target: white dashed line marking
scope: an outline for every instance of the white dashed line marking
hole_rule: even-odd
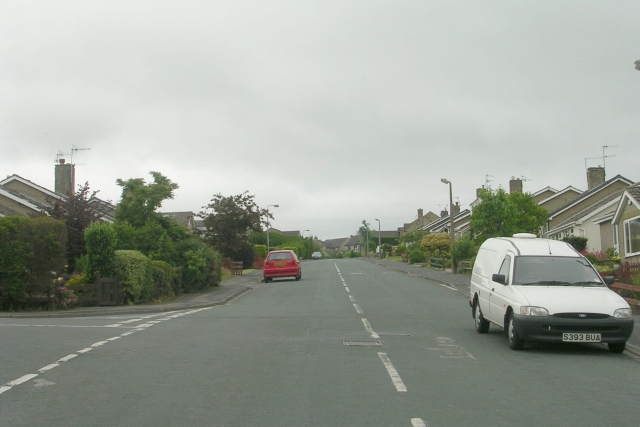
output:
[[[354,302],[355,300],[355,298],[351,295],[349,295],[350,301]]]
[[[88,352],[94,349],[92,348],[85,348],[76,352],[79,353],[83,354]]]
[[[56,363],[53,364],[50,364],[44,367],[39,369],[40,374],[41,373],[52,369],[60,365]]]
[[[412,420],[411,418],[412,427],[429,427],[427,423],[421,419],[419,418],[413,418]]]
[[[345,289],[347,293],[350,293],[350,289],[349,288],[345,286]]]
[[[98,342],[97,342],[91,345],[91,347],[98,347],[103,345],[109,342],[107,341],[100,341]]]
[[[58,363],[63,363],[68,361],[78,356],[76,355],[78,354],[70,354],[56,361]]]
[[[11,381],[7,384],[7,386],[12,387],[21,384],[30,380],[38,376],[38,374],[28,374],[30,375],[25,375],[15,380]]]
[[[374,332],[369,321],[365,318],[363,318],[361,319],[367,331],[373,339],[378,339],[380,338],[378,334]]]
[[[391,362],[386,353],[379,352],[378,354],[380,358],[388,372],[395,387],[398,392],[407,392],[407,389],[403,382],[398,373]]]
[[[356,310],[358,314],[363,314],[363,311],[358,304],[353,304],[353,305]]]

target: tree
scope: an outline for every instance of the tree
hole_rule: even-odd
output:
[[[435,234],[428,234],[424,236],[421,242],[421,246],[424,250],[426,252],[430,254],[434,253],[437,250],[442,251],[446,251],[450,250],[451,241],[449,233],[437,233]]]
[[[238,195],[225,197],[219,193],[214,195],[210,202],[199,215],[203,219],[206,230],[204,237],[205,241],[217,249],[223,256],[235,259],[247,257],[248,247],[252,248],[248,240],[248,232],[253,231],[261,231],[261,225],[273,217],[267,210],[259,208],[254,200],[254,196],[246,191]]]
[[[363,246],[368,246],[367,243],[368,240],[371,235],[370,223],[366,222],[366,220],[362,220],[362,226],[359,228],[360,242],[363,243]],[[369,247],[365,247],[365,250],[368,251]]]
[[[97,204],[90,204],[89,200],[99,192],[97,191],[90,192],[89,182],[85,182],[83,186],[78,185],[78,191],[74,194],[64,200],[46,200],[53,206],[44,208],[43,211],[53,218],[64,221],[67,231],[66,262],[68,271],[73,273],[75,265],[75,260],[86,253],[86,246],[84,236],[85,229],[92,223],[100,219],[102,212]]]
[[[116,183],[123,188],[121,200],[116,209],[116,220],[120,222],[126,221],[135,228],[139,228],[144,226],[150,218],[157,216],[156,211],[162,204],[165,200],[174,198],[174,191],[179,188],[178,184],[173,182],[159,172],[150,171],[155,182],[147,184],[143,178],[132,178],[125,181],[117,178]]]
[[[481,201],[473,210],[470,221],[471,229],[480,243],[491,237],[504,237],[511,236],[516,233],[532,233],[537,234],[540,228],[545,224],[548,214],[546,210],[538,206],[531,195],[517,192],[508,194],[502,189],[495,191],[486,189],[479,192],[479,197]]]

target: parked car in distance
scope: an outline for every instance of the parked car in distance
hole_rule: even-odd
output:
[[[313,260],[322,259],[322,253],[320,252],[313,252],[311,257]]]
[[[610,351],[616,353],[623,352],[634,327],[631,308],[625,300],[607,287],[604,281],[588,260],[567,243],[554,240],[541,239],[532,234],[521,233],[509,238],[491,238],[484,242],[480,248],[474,264],[470,285],[470,303],[476,331],[485,334],[492,323],[504,329],[511,349],[522,350],[526,340],[536,341],[586,343],[607,343]]]
[[[297,281],[301,280],[302,274],[301,266],[299,260],[294,251],[290,250],[278,250],[269,252],[264,263],[263,272],[264,283],[271,282],[275,278],[290,277],[294,277]]]

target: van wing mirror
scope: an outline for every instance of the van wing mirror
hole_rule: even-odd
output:
[[[506,278],[504,274],[493,274],[492,277],[492,281],[505,285],[506,285]]]
[[[607,286],[607,287],[611,287],[612,283],[613,285],[615,281],[615,277],[613,276],[606,276],[602,278]]]

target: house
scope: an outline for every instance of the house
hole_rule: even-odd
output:
[[[622,194],[622,190],[631,185],[632,181],[619,175],[605,181],[604,168],[599,167],[587,169],[588,190],[566,204],[550,212],[544,232],[545,238],[560,239],[574,235],[587,238],[590,250],[604,251],[609,247],[614,247],[613,231],[607,223],[611,213],[615,207],[616,201]]]
[[[584,193],[583,191],[571,186],[569,186],[561,190],[557,190],[547,187],[533,194],[532,194],[534,201],[536,201],[539,206],[545,209],[549,212],[555,211],[560,208],[570,203],[576,199],[582,194]]]
[[[453,221],[454,233],[454,237],[458,238],[470,231],[470,226],[471,210],[466,209],[461,212],[460,213],[458,205],[458,212],[456,212],[456,204],[453,211],[454,213]],[[449,233],[451,220],[446,210],[444,211],[442,217],[425,226],[420,228],[422,230],[431,233]]]
[[[397,231],[398,235],[393,237],[403,236],[403,234],[411,232],[432,222],[438,219],[438,215],[430,211],[426,215],[423,213],[423,209],[418,209],[417,214],[417,218],[413,221],[409,223],[405,223],[402,227],[398,227]]]
[[[623,190],[619,190],[605,196],[580,210],[573,215],[558,223],[546,233],[549,238],[556,240],[561,240],[566,237],[571,236],[587,237],[587,245],[587,250],[593,252],[606,251],[607,248],[614,247],[614,240],[613,229],[611,221],[620,200]]]
[[[168,218],[185,227],[192,233],[195,233],[197,228],[196,224],[195,215],[193,212],[188,211],[184,212],[160,212],[159,214],[163,217]]]
[[[614,246],[618,251],[621,258],[624,262],[632,262],[636,263],[640,262],[640,181],[624,189],[616,207],[614,214],[611,221],[613,229],[614,241]]]
[[[348,240],[344,243],[344,247],[345,251],[360,251],[360,236],[358,235],[351,235]]]
[[[65,200],[68,196],[73,195],[72,189],[75,184],[74,165],[65,164],[63,159],[60,159],[60,164],[56,165],[55,174],[55,191],[50,190],[20,176],[15,174],[8,177],[0,182],[0,213],[4,216],[42,216],[44,209],[52,207],[56,202]],[[99,210],[102,221],[113,223],[115,219],[115,206],[108,202],[92,196],[88,203]]]
[[[338,251],[345,252],[347,243],[350,241],[350,238],[339,238],[335,239],[331,239],[323,241],[321,243],[325,251]]]

